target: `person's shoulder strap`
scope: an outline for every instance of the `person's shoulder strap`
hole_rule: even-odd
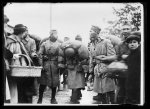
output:
[[[31,62],[32,64],[33,62],[28,53],[26,49],[27,48],[25,48],[23,43],[18,41],[19,42],[22,53],[28,56]]]
[[[6,40],[7,44],[8,45],[12,43],[16,43],[18,41],[16,40],[14,35],[9,35],[11,36],[6,36]]]

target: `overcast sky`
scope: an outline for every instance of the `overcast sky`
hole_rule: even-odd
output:
[[[63,40],[64,37],[70,37],[72,40],[78,34],[80,34],[83,38],[83,43],[87,44],[89,40],[89,31],[91,27],[91,25],[96,25],[103,29],[106,25],[106,21],[116,19],[116,17],[113,13],[112,7],[118,7],[118,8],[122,6],[122,4],[116,3],[117,4],[107,3],[54,3],[26,3],[13,3],[11,4],[7,4],[4,9],[4,14],[6,14],[10,20],[9,25],[14,26],[21,23],[22,24],[26,25],[29,29],[29,33],[38,35],[39,37],[44,38],[49,36],[50,29],[57,29],[58,33],[59,39]]]

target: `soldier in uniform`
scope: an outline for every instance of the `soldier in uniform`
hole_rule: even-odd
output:
[[[78,100],[82,97],[81,90],[81,89],[85,89],[85,74],[84,74],[82,66],[84,59],[80,59],[79,56],[78,51],[76,49],[70,48],[69,47],[68,52],[72,52],[73,55],[67,56],[66,55],[66,62],[68,71],[68,75],[67,80],[68,88],[72,90],[72,93],[70,103],[73,104],[78,104],[79,102]],[[80,40],[81,42],[82,38],[78,36],[74,39],[79,40]],[[85,50],[89,51],[88,50],[88,49],[85,48]],[[67,53],[65,54],[67,55]]]
[[[57,35],[57,31],[55,30],[51,30],[49,40],[47,40],[41,44],[39,51],[39,53],[38,53],[40,57],[41,63],[42,67],[43,65],[43,70],[41,76],[39,80],[40,85],[39,90],[39,96],[38,103],[42,103],[43,93],[46,87],[47,86],[48,86],[52,89],[51,98],[51,103],[53,104],[57,104],[57,102],[55,98],[56,92],[56,88],[58,87],[59,83],[59,79],[58,62],[58,57],[60,44],[57,40],[58,36]]]
[[[110,102],[113,103],[114,101],[114,93],[115,89],[116,89],[114,80],[110,78],[106,77],[103,78],[104,74],[103,70],[104,71],[107,67],[107,65],[110,63],[109,60],[104,60],[103,57],[107,56],[111,56],[116,54],[115,49],[114,50],[113,46],[110,41],[103,39],[99,38],[98,40],[98,36],[101,30],[100,28],[96,26],[92,26],[90,32],[90,39],[92,43],[91,42],[90,49],[90,69],[88,70],[92,71],[93,67],[94,67],[94,79],[94,83],[93,90],[98,93],[98,95],[93,97],[94,100],[96,100],[100,101],[105,104],[108,103],[106,98],[110,97]],[[96,64],[95,68],[93,65],[93,61],[94,59]]]
[[[112,60],[112,61],[115,60],[121,61],[125,62],[125,61],[130,53],[130,51],[126,42],[125,41],[127,37],[131,34],[131,28],[130,24],[126,24],[122,26],[122,30],[120,31],[122,31],[120,36],[121,40],[121,42],[116,48],[116,55],[110,56],[108,57],[107,55],[107,59]],[[118,86],[117,90],[118,89],[116,94],[117,96],[117,98],[116,103],[120,104],[124,104],[125,102],[126,89],[125,85],[126,81],[126,76],[128,76],[124,73],[119,73],[118,71],[117,84],[117,88]]]
[[[87,59],[85,59],[81,61],[82,70],[80,71],[83,73],[80,74],[82,77],[84,81],[80,81],[82,82],[85,82],[85,74],[88,69],[88,63]],[[81,99],[82,95],[81,90],[84,90],[84,87],[80,88],[78,88],[77,91],[78,91],[77,94],[78,92],[77,98],[80,99]],[[75,38],[75,40],[81,41],[82,43],[82,37],[79,35],[78,34]]]

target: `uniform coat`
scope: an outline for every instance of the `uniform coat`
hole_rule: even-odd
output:
[[[60,42],[56,41],[57,42],[52,42],[49,40],[47,40],[41,44],[39,51],[39,53],[38,53],[40,57],[41,62],[43,66],[43,70],[41,74],[41,76],[38,81],[39,81],[40,84],[46,85],[52,87],[57,87],[59,83],[59,78],[58,63],[58,58],[59,52]],[[41,58],[45,56],[49,57],[48,58],[47,60],[44,60]]]
[[[77,68],[77,64],[74,68],[75,69],[68,69],[68,75],[67,80],[68,88],[71,89],[75,89],[80,88],[84,89],[85,87],[85,74],[82,70],[82,72],[77,72],[78,66]]]
[[[78,53],[78,56],[76,53],[74,57],[70,59],[68,58],[66,58],[66,61],[67,65],[73,67],[71,68],[68,67],[68,76],[67,78],[68,88],[72,89],[76,89],[79,88],[84,89],[85,87],[85,73],[83,67],[85,63],[88,64],[84,61],[86,61],[86,57],[89,57],[89,53],[87,48],[83,45],[81,45],[80,49],[79,47],[80,51],[80,52],[79,51],[79,49],[77,53]],[[82,59],[80,54],[79,53],[81,52],[82,52],[82,54],[86,53],[86,56],[83,55],[83,56]]]
[[[97,73],[96,71],[97,69],[101,69],[102,70],[106,68],[108,64],[106,63],[99,62],[98,64],[97,62],[97,64],[94,69],[95,69],[94,75],[95,73],[94,79],[94,83],[93,90],[98,93],[103,93],[111,91],[114,91],[116,88],[114,80],[110,78],[107,78],[107,77],[103,79],[101,77],[97,76],[98,71]],[[95,46],[91,44],[90,47],[90,64],[92,64],[93,59],[91,58],[94,56],[104,55],[107,56],[113,55],[117,54],[115,52],[115,48],[114,50],[113,46],[110,41],[102,39],[100,40],[99,40]],[[100,71],[99,73],[102,74],[100,73],[104,73]],[[91,68],[92,65],[90,65]]]

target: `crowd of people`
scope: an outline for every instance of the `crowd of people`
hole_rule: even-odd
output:
[[[132,29],[130,25],[123,25],[122,32],[119,38],[121,39],[120,43],[114,46],[112,40],[103,38],[100,36],[101,28],[97,26],[92,26],[89,33],[90,39],[89,47],[82,46],[80,49],[85,51],[88,58],[82,58],[79,55],[79,50],[74,49],[73,47],[62,49],[62,44],[70,40],[69,37],[65,37],[63,41],[58,40],[58,35],[57,30],[51,30],[50,35],[48,38],[42,40],[38,37],[29,34],[28,29],[25,25],[21,24],[14,25],[14,33],[10,35],[5,31],[9,18],[4,14],[4,35],[3,39],[4,45],[4,93],[4,103],[16,104],[19,103],[32,103],[32,97],[38,94],[38,99],[37,103],[42,104],[43,94],[47,86],[51,89],[51,97],[50,104],[57,104],[56,96],[57,90],[61,84],[67,85],[72,92],[70,99],[70,104],[80,104],[79,100],[83,97],[82,96],[81,90],[85,90],[87,85],[87,91],[93,91],[98,94],[92,98],[98,102],[96,103],[105,104],[140,104],[140,100],[141,66],[141,53],[140,49],[141,33],[138,31],[131,31]],[[9,66],[12,65],[27,66],[28,64],[26,58],[21,56],[21,54],[27,55],[32,66],[42,66],[41,77],[36,78],[32,77],[24,78],[26,77],[14,77],[9,75],[11,71]],[[107,66],[114,61],[121,61],[125,63],[128,67],[126,73],[117,72],[114,74],[109,74],[108,76]],[[75,40],[82,44],[82,36],[80,35],[75,36]],[[63,81],[64,82],[60,83],[60,76],[63,75]]]

